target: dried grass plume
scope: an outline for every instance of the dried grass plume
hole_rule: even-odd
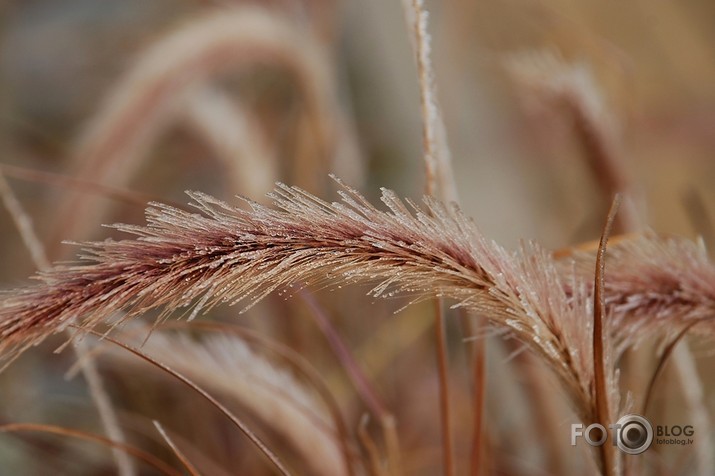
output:
[[[80,263],[59,265],[38,275],[39,284],[7,293],[0,308],[0,349],[5,359],[63,329],[74,318],[85,327],[93,327],[121,309],[130,317],[161,308],[160,319],[182,308],[190,319],[220,303],[246,303],[248,307],[275,290],[308,283],[318,285],[335,282],[373,282],[372,296],[410,295],[414,300],[442,296],[483,315],[524,342],[553,368],[584,421],[593,421],[592,306],[592,271],[587,274],[579,259],[556,262],[552,254],[532,243],[513,253],[484,238],[474,225],[456,206],[447,207],[428,197],[422,207],[401,201],[390,190],[383,190],[382,200],[389,210],[378,209],[353,190],[343,185],[340,202],[328,203],[298,188],[281,185],[271,195],[275,207],[269,207],[244,199],[244,207],[233,206],[202,193],[191,192],[193,212],[153,202],[147,210],[147,226],[114,225],[135,238],[84,244]],[[661,241],[648,236],[646,245],[614,245],[605,289],[609,320],[619,322],[617,341],[626,345],[667,311],[686,321],[712,315],[715,272],[713,265],[684,242]],[[656,310],[656,319],[644,319]]]

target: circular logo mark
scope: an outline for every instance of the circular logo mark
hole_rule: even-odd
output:
[[[654,434],[653,429],[649,421],[642,416],[634,414],[626,414],[618,420],[616,428],[618,428],[616,441],[619,449],[627,454],[636,455],[640,454],[647,450],[652,443]]]

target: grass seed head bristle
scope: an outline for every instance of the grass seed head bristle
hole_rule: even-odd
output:
[[[605,296],[607,312],[614,337],[615,352],[618,357],[627,348],[635,345],[646,338],[656,336],[676,335],[680,330],[696,321],[704,321],[715,317],[715,270],[702,244],[679,237],[662,237],[650,232],[621,241],[609,248],[608,265],[609,271],[605,286]],[[577,264],[577,274],[588,276],[588,268],[593,262],[593,255],[584,251],[574,254]],[[695,326],[694,331],[708,332],[709,326]]]
[[[115,225],[117,229],[136,236],[132,239],[84,244],[81,263],[57,266],[39,275],[40,284],[9,293],[0,309],[0,331],[2,352],[6,358],[54,333],[76,316],[83,325],[92,327],[121,309],[131,316],[161,307],[164,318],[172,311],[201,302],[205,311],[220,303],[246,303],[248,307],[275,290],[294,283],[336,281],[376,283],[371,292],[376,297],[407,293],[421,297],[444,296],[456,300],[458,304],[481,313],[525,342],[554,369],[581,413],[590,420],[592,371],[591,328],[587,323],[592,307],[591,273],[586,277],[555,261],[551,255],[535,244],[527,244],[517,253],[510,252],[484,238],[469,219],[456,208],[448,209],[429,197],[422,208],[412,212],[392,191],[384,190],[382,199],[389,211],[377,209],[351,188],[344,188],[342,202],[328,203],[298,188],[279,185],[272,194],[274,208],[245,200],[241,209],[199,192],[189,192],[195,212],[153,203],[147,210],[147,226]],[[635,248],[614,249],[611,258],[633,255],[625,270],[614,261],[606,286],[609,315],[615,310],[625,311],[630,299],[614,301],[614,291],[638,296],[634,287],[647,284],[630,273],[636,265],[660,274],[663,295],[654,302],[642,301],[646,307],[674,305],[684,307],[683,291],[671,298],[667,293],[675,291],[649,255],[638,254]],[[713,275],[712,266],[698,253],[687,262],[698,273],[690,278],[673,266],[667,271],[683,281],[681,290],[701,291],[708,296],[700,279]],[[686,251],[685,245],[659,244],[652,238],[651,246],[666,247],[672,254]],[[630,326],[626,335],[619,329],[620,339],[632,339],[640,327]],[[686,318],[704,315],[695,309]],[[702,295],[692,305],[702,305]]]

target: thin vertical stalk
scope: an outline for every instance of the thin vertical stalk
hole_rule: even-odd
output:
[[[484,338],[478,338],[474,343],[471,354],[473,382],[473,431],[471,452],[470,459],[470,474],[473,476],[479,476],[485,473],[486,469],[484,454],[485,441],[483,437],[484,419],[484,413],[486,394],[486,342]],[[480,316],[477,325],[469,327],[478,327],[478,324],[483,320]],[[464,312],[465,318],[469,319],[471,317]]]
[[[449,375],[447,353],[447,347],[445,327],[445,317],[442,309],[441,300],[434,300],[436,317],[435,328],[436,355],[438,364],[439,386],[439,394],[441,419],[441,429],[443,445],[444,471],[445,476],[454,476],[454,466],[452,438],[450,424],[450,406]]]
[[[447,143],[446,130],[439,106],[430,55],[430,37],[427,29],[428,17],[422,0],[403,0],[403,7],[411,36],[419,82],[423,141],[423,154],[426,177],[426,194],[437,197],[446,202],[459,202],[451,164],[451,154]],[[436,312],[435,325],[435,333],[439,378],[444,474],[450,476],[454,474],[452,441],[451,436],[447,344],[445,338],[445,325],[440,298],[434,300]],[[480,439],[476,432],[475,438]],[[481,411],[475,407],[475,412]]]
[[[617,194],[610,209],[600,241],[596,261],[596,266],[594,288],[593,344],[594,385],[595,397],[595,413],[596,421],[601,424],[604,428],[608,428],[611,418],[609,403],[609,392],[606,374],[606,360],[607,356],[604,350],[605,344],[604,320],[605,312],[605,297],[604,293],[605,281],[605,259],[607,243],[621,199]],[[617,474],[617,457],[614,446],[610,444],[604,444],[599,447],[602,473],[607,476],[613,476]]]
[[[447,202],[458,202],[458,197],[451,162],[451,154],[447,143],[446,130],[439,105],[430,55],[431,54],[430,37],[427,30],[428,20],[428,15],[424,8],[423,0],[403,0],[403,7],[410,32],[415,55],[420,91],[424,160],[426,175],[426,190],[428,195],[435,196]]]

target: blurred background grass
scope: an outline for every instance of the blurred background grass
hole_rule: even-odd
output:
[[[597,238],[608,205],[592,176],[570,116],[559,108],[531,109],[524,100],[524,90],[504,66],[514,54],[556,50],[565,61],[585,65],[594,77],[619,138],[619,160],[632,181],[642,219],[655,231],[693,236],[702,230],[686,197],[696,196],[709,217],[715,208],[715,4],[709,1],[653,2],[455,0],[429,3],[434,61],[462,206],[486,235],[512,248],[522,239],[535,239],[553,249]],[[209,83],[246,108],[262,128],[277,165],[275,180],[300,184],[319,196],[335,197],[328,173],[336,170],[333,156],[340,152],[352,163],[341,177],[375,200],[382,185],[417,199],[424,189],[418,84],[400,2],[379,1],[276,0],[254,3],[284,17],[322,46],[335,84],[344,131],[327,150],[307,125],[305,97],[284,69],[259,61],[210,79]],[[208,10],[252,2],[165,0],[27,0],[0,3],[0,162],[74,176],[79,168],[70,157],[111,90],[148,46],[176,27],[193,22]],[[404,302],[368,300],[363,289],[319,293],[320,299],[397,415],[411,471],[432,475],[440,467],[436,386],[427,308],[418,305],[392,315]],[[214,148],[186,122],[171,120],[142,157],[140,168],[124,186],[160,199],[184,202],[183,189],[198,189],[228,200],[247,191],[235,189]],[[96,428],[95,418],[81,383],[62,380],[70,357],[26,356],[1,376],[2,420],[74,422],[80,417]],[[489,363],[489,426],[499,474],[536,474],[544,464],[544,452],[528,442],[537,432],[528,422],[529,402],[520,378],[497,346]],[[364,409],[299,303],[276,297],[239,319],[305,352],[313,364],[334,379],[330,382],[353,422]],[[0,460],[16,474],[102,474],[112,466],[101,451],[3,439]],[[13,179],[12,185],[48,246],[58,217],[57,202],[73,188]],[[16,286],[35,270],[8,215],[0,212],[2,287]],[[157,405],[137,399],[131,373],[108,365],[108,380],[122,412],[153,419]],[[469,382],[460,328],[450,325],[455,414],[469,411]],[[209,457],[228,468],[235,464],[235,454],[246,445],[216,431],[222,423],[206,420],[206,408],[188,428],[202,428],[227,447]],[[143,221],[141,208],[113,205],[99,222],[90,222],[86,238],[108,236],[99,223]],[[469,418],[454,418],[458,455],[468,454]],[[38,445],[59,469],[50,473],[31,457]],[[214,318],[236,320],[235,309],[221,309]],[[327,158],[307,162],[305,157],[326,149]],[[665,392],[663,400],[673,406],[679,397]],[[242,468],[252,470],[261,465],[249,459]],[[107,201],[100,195],[85,195],[86,200]],[[173,417],[186,411],[173,408]]]

